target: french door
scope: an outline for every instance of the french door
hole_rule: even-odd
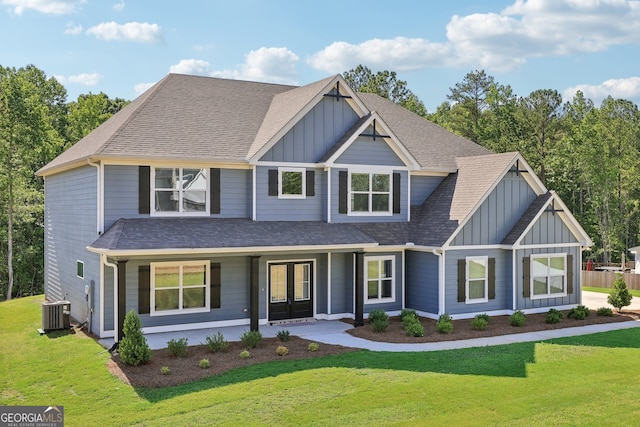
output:
[[[278,320],[313,317],[313,263],[309,261],[302,262],[293,262],[273,263],[269,264],[269,320]]]

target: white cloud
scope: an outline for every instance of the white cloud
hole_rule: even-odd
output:
[[[186,74],[192,75],[211,76],[211,70],[210,65],[207,61],[194,59],[183,59],[177,64],[170,66],[169,73]]]
[[[65,77],[67,76],[58,75],[54,76],[61,84],[65,84],[69,83],[82,85],[85,86],[95,86],[99,83],[103,76],[97,73],[81,73],[81,74]]]
[[[156,82],[152,82],[150,83],[140,83],[135,85],[134,88],[136,95],[140,95],[151,87],[156,84]]]
[[[122,25],[112,21],[110,22],[102,23],[96,26],[87,29],[86,33],[95,36],[99,39],[107,40],[145,42],[158,42],[162,40],[162,36],[161,27],[156,24],[134,22],[130,22]]]
[[[69,22],[68,24],[67,22],[66,28],[64,32],[64,34],[73,35],[77,35],[81,34],[83,29],[82,25],[74,25],[74,23],[73,22]]]
[[[120,2],[113,5],[113,10],[119,12],[123,10],[125,6],[125,2],[124,1],[120,1]]]
[[[566,101],[570,101],[577,91],[582,91],[586,98],[593,100],[597,106],[608,96],[615,98],[619,98],[637,102],[640,100],[640,77],[628,77],[630,78],[614,79],[607,80],[598,85],[591,85],[583,84],[568,88],[563,91],[563,97]]]
[[[0,4],[12,7],[15,14],[21,16],[25,10],[34,10],[40,13],[47,14],[52,14],[59,15],[72,13],[76,11],[80,5],[86,2],[86,0],[0,0]]]

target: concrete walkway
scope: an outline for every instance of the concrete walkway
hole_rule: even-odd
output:
[[[522,342],[536,342],[556,338],[589,334],[636,327],[640,327],[640,321],[632,321],[567,328],[536,332],[513,334],[501,336],[452,341],[428,343],[400,344],[369,341],[355,337],[345,332],[353,326],[340,321],[328,321],[320,320],[304,323],[271,326],[267,325],[260,326],[260,330],[264,338],[276,337],[279,330],[286,329],[293,335],[312,341],[329,344],[333,344],[376,351],[402,352],[413,351],[421,352],[507,344]],[[205,338],[220,331],[227,341],[239,341],[241,335],[250,328],[246,326],[234,326],[221,328],[147,334],[145,336],[149,345],[153,349],[167,348],[167,341],[187,337],[189,345],[197,345],[205,342]],[[591,309],[595,309],[606,306],[611,307],[606,301],[608,294],[589,292],[583,292],[583,304]],[[628,310],[640,310],[640,298],[634,298]],[[104,339],[99,342],[106,348],[110,348],[113,343],[113,339]]]

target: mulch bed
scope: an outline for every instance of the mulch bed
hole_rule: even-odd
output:
[[[109,359],[107,366],[111,373],[125,383],[135,387],[150,388],[166,387],[188,383],[254,364],[278,360],[295,360],[328,356],[358,350],[353,348],[319,343],[319,351],[313,352],[308,350],[309,341],[293,336],[288,341],[282,342],[277,338],[264,338],[256,349],[250,349],[251,358],[244,359],[238,356],[246,348],[242,342],[231,342],[225,351],[213,354],[205,345],[189,346],[187,355],[181,358],[171,357],[166,349],[153,351],[153,357],[148,363],[138,366],[129,366],[121,362],[118,354]],[[599,316],[592,310],[590,315],[584,320],[575,320],[566,318],[568,311],[563,312],[564,317],[559,324],[548,324],[544,322],[546,313],[526,315],[526,324],[520,328],[509,325],[508,316],[499,316],[491,317],[487,329],[483,331],[473,330],[471,326],[472,319],[453,320],[454,328],[450,334],[442,334],[435,331],[435,320],[422,318],[420,320],[425,329],[425,337],[408,337],[398,317],[391,318],[389,328],[383,332],[375,332],[367,321],[363,327],[351,329],[346,332],[354,336],[373,341],[397,343],[420,343],[459,340],[579,326],[636,320],[640,318],[640,313],[627,311],[616,313],[611,317]],[[286,346],[289,352],[284,356],[276,355],[277,346]],[[206,358],[210,361],[210,367],[204,370],[198,366],[199,361]],[[168,367],[171,372],[167,375],[161,375],[161,367]],[[354,321],[345,319],[349,324]]]

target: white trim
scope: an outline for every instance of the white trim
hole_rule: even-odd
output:
[[[253,221],[257,221],[257,187],[256,189],[257,183],[257,170],[256,166],[252,166],[252,200],[253,198],[252,205],[252,219]]]
[[[406,275],[406,252],[403,250],[401,253],[402,274],[401,275],[401,291],[402,295],[401,302],[401,308],[404,309],[406,308],[405,302],[406,300],[406,279],[405,281]]]
[[[567,253],[542,253],[538,254],[530,254],[529,257],[530,268],[529,272],[530,280],[529,287],[530,285],[530,294],[529,298],[532,300],[537,300],[564,297],[568,296],[567,289]],[[549,293],[550,285],[548,279],[551,277],[559,277],[556,275],[554,276],[550,275],[551,266],[547,264],[547,273],[545,277],[547,278],[547,293],[543,294],[534,295],[534,278],[533,263],[534,259],[543,258],[548,259],[553,257],[556,258],[562,257],[564,264],[562,279],[563,281],[563,292],[557,293]],[[543,276],[535,276],[539,278]]]
[[[464,251],[471,250],[479,250],[502,249],[511,249],[511,246],[507,245],[494,244],[490,245],[470,245],[450,246],[446,248],[447,251],[466,250]]]
[[[95,163],[87,159],[87,164],[91,166],[96,167],[96,222],[97,234],[100,235],[104,232],[104,184],[104,166],[100,163]]]
[[[548,306],[535,308],[525,309],[519,309],[525,314],[531,314],[544,313],[548,312],[550,308],[554,308],[558,310],[569,310],[573,308],[577,307],[578,304],[567,304],[569,305],[555,306]],[[580,325],[575,325],[578,326]]]
[[[485,303],[489,301],[488,296],[488,287],[489,277],[488,273],[489,265],[488,256],[469,256],[465,258],[465,304]],[[484,297],[471,299],[469,296],[469,283],[470,279],[469,262],[472,261],[482,261],[484,267],[484,271],[485,275],[483,279],[484,281]]]
[[[326,166],[331,168],[340,169],[351,169],[369,172],[370,171],[381,171],[381,173],[386,173],[388,170],[390,174],[395,171],[405,171],[410,172],[409,168],[402,166],[373,165],[355,164],[348,164],[337,164]]]
[[[551,248],[555,248],[578,247],[583,246],[578,242],[574,242],[572,243],[562,243],[544,244],[526,245],[522,245],[514,246],[513,249],[530,249]]]
[[[396,284],[396,269],[395,265],[396,257],[395,255],[368,256],[364,255],[364,266],[363,270],[364,282],[363,284],[364,288],[364,305],[368,305],[395,302],[396,300],[396,294],[395,290]],[[371,278],[371,280],[377,280],[378,284],[378,298],[369,298],[368,293],[368,283],[369,279],[368,272],[368,263],[372,261],[377,261],[379,266],[378,270],[379,276],[375,278]],[[382,297],[382,279],[386,279],[380,275],[383,269],[381,267],[385,261],[391,261],[391,297]]]
[[[332,307],[331,297],[332,295],[332,252],[327,252],[327,314],[331,315]]]
[[[266,304],[266,318],[269,322],[269,308],[271,303],[270,298],[270,264],[285,264],[289,263],[298,264],[312,264],[312,276],[311,280],[313,281],[312,288],[313,295],[312,298],[312,317],[315,318],[317,310],[317,299],[316,295],[317,287],[317,258],[301,258],[297,259],[279,259],[267,260],[265,264],[266,276],[265,300]]]
[[[298,168],[307,169],[319,169],[324,167],[323,163],[300,162],[291,162],[281,161],[283,162],[275,161],[259,161],[251,166],[268,167]]]
[[[210,216],[210,204],[211,198],[209,168],[184,166],[157,165],[157,166],[150,166],[150,217],[201,217]],[[206,181],[206,186],[204,190],[205,194],[205,207],[203,211],[182,211],[183,191],[181,187],[173,189],[169,188],[164,188],[156,189],[156,181],[155,177],[157,168],[164,169],[177,169],[179,172],[179,181],[182,182],[183,173],[184,169],[197,169],[201,171]],[[177,205],[178,211],[156,211],[156,191],[170,193],[168,192],[178,193],[179,197]]]
[[[517,298],[518,294],[517,289],[517,274],[518,268],[516,268],[517,253],[517,249],[511,250],[512,256],[512,265],[511,263],[512,269],[512,310],[516,310],[517,304]]]
[[[278,167],[278,199],[306,199],[306,173],[307,169],[299,167]],[[301,174],[301,194],[283,194],[283,182],[282,173],[291,173],[297,173]]]
[[[332,183],[331,176],[331,168],[326,168],[327,176],[327,223],[332,223],[332,213],[331,215],[332,204],[331,202],[332,196],[331,181]]]
[[[500,316],[509,315],[513,314],[513,311],[506,309],[500,310],[488,311],[468,312],[455,314],[450,316],[455,320],[468,319],[473,319],[476,315],[481,314],[486,314],[490,316]],[[437,317],[434,318],[437,319]]]
[[[105,165],[136,166],[144,165],[152,167],[171,165],[173,167],[202,168],[210,168],[233,169],[248,170],[252,167],[245,161],[223,161],[209,160],[203,161],[202,158],[192,159],[167,158],[165,159],[149,159],[148,157],[124,158],[126,159],[100,155],[102,156],[92,156],[92,159],[99,161]]]
[[[250,319],[233,319],[235,320],[214,321],[194,323],[185,323],[147,327],[142,327],[142,333],[147,334],[180,331],[185,331],[203,329],[228,327],[235,326],[242,326],[250,324]],[[266,319],[260,319],[259,322],[263,325],[267,325]]]
[[[118,326],[118,268],[117,264],[111,263],[108,260],[106,254],[100,254],[103,259],[103,264],[112,268],[113,270],[113,316],[114,334],[115,340],[117,343],[117,335],[115,332]],[[104,325],[104,288],[101,297],[102,311],[101,309],[102,316],[101,331],[103,331]]]
[[[445,269],[446,265],[446,252],[441,250],[441,255],[439,259],[439,269],[438,273],[439,279],[439,296],[440,302],[439,307],[439,311],[438,315],[446,313],[446,288],[445,290],[446,273]]]
[[[411,222],[411,175],[409,172],[407,175],[407,203],[406,207],[407,217],[407,222]]]
[[[209,312],[210,310],[210,297],[211,273],[210,260],[185,260],[183,261],[150,262],[150,311],[149,315],[152,317],[160,316],[183,315],[187,314]],[[159,267],[179,267],[179,277],[178,290],[179,296],[177,309],[169,310],[156,310],[155,297],[156,288],[155,283],[156,277],[155,270]],[[205,292],[205,303],[204,307],[190,308],[183,308],[182,304],[185,287],[183,284],[184,274],[184,267],[191,266],[204,266],[205,268],[204,272],[205,282],[203,285]],[[195,288],[201,288],[200,285]]]

